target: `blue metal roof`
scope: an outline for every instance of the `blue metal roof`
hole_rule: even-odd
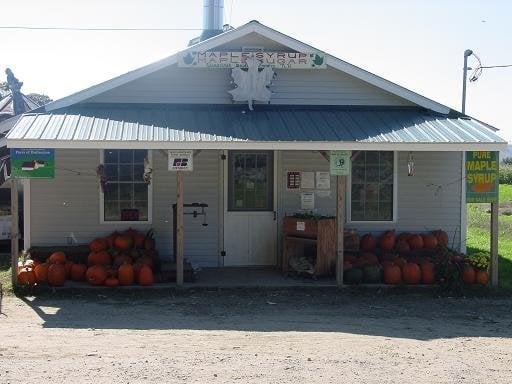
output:
[[[215,142],[238,141],[273,142],[344,142],[367,143],[484,143],[505,144],[505,140],[499,137],[493,127],[457,113],[444,115],[417,108],[365,107],[340,107],[324,106],[320,107],[284,106],[257,106],[254,112],[241,105],[226,106],[222,105],[197,106],[189,105],[156,106],[152,105],[83,105],[51,113],[28,113],[23,116],[7,136],[8,141],[31,140],[41,140],[41,147],[48,140],[67,142],[129,141],[138,142]]]

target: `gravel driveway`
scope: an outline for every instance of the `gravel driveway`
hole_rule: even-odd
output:
[[[254,291],[188,291],[175,295],[164,292],[93,292],[82,294],[45,295],[37,298],[4,297],[0,319],[0,383],[170,383],[174,382],[213,383],[476,383],[512,383],[512,298],[435,298],[430,294],[359,293],[315,290]]]

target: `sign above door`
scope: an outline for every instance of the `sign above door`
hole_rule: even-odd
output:
[[[229,52],[211,51],[190,51],[180,53],[178,59],[178,66],[186,68],[247,68],[247,59],[254,58],[260,62],[260,67],[269,67],[277,69],[326,69],[325,54],[321,52],[311,52],[307,53],[297,52],[275,52],[259,51],[255,52],[233,51]]]

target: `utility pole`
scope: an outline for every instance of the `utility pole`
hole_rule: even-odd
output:
[[[469,49],[466,49],[464,53],[464,58],[463,79],[462,100],[462,111],[461,109],[462,114],[465,114],[466,94],[467,73],[468,69],[468,64],[467,66],[468,61],[468,57],[472,55],[473,51]]]

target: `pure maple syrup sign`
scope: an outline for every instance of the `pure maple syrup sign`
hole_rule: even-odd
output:
[[[261,67],[269,67],[279,69],[326,69],[325,54],[320,52],[305,53],[295,52],[267,52],[263,51],[253,52],[227,52],[205,51],[190,51],[179,54],[178,67],[199,68],[247,68],[246,59],[255,57],[259,62]]]
[[[499,194],[499,153],[490,151],[471,151],[466,153],[466,203],[493,203],[498,202]]]

